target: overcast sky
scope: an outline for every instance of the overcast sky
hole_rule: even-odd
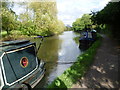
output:
[[[76,19],[80,17],[84,14],[89,13],[92,11],[97,11],[103,9],[110,0],[56,0],[57,2],[58,14],[58,18],[63,21],[65,25],[72,25],[72,24]]]

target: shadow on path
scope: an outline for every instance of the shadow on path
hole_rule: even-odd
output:
[[[93,65],[92,65],[86,74],[82,79],[78,80],[79,81],[75,84],[74,84],[72,88],[107,88],[105,89],[114,88],[119,88],[120,84],[119,86],[118,76],[119,77],[118,73],[119,75],[118,67],[119,69],[118,59],[118,55],[120,55],[120,53],[117,53],[120,51],[117,47],[117,44],[113,41],[115,40],[111,40],[111,39],[104,35],[102,35],[103,38],[102,43],[100,47],[97,51],[96,56],[95,56]]]

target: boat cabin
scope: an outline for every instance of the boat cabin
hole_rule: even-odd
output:
[[[44,75],[45,71],[44,67],[44,63],[43,61],[38,59],[36,53],[36,44],[31,42],[28,40],[20,40],[22,41],[16,40],[18,41],[13,41],[1,42],[0,49],[0,90],[2,89],[13,88],[31,88],[35,87],[37,83],[41,80]]]

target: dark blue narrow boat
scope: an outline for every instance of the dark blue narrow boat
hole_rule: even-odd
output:
[[[44,65],[46,64],[43,61],[38,59],[36,53],[37,52],[36,48],[36,44],[31,42],[28,40],[23,40],[21,41],[15,41],[1,42],[0,49],[0,90],[3,89],[12,88],[16,88],[20,89],[25,88],[31,89],[29,88],[34,88],[36,85],[42,78],[44,76],[45,70]]]
[[[82,33],[82,37],[80,37],[79,41],[80,45],[79,43],[79,47],[81,50],[85,50],[88,49],[97,38],[97,35],[95,30],[94,30],[90,32],[87,31]]]

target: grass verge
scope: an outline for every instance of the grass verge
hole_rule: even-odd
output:
[[[55,79],[51,84],[47,86],[47,89],[53,88],[51,89],[60,88],[65,88],[63,89],[71,88],[74,83],[76,83],[77,80],[84,76],[84,75],[90,66],[93,62],[94,58],[95,55],[97,50],[101,43],[101,39],[100,37],[97,41],[92,44],[92,46],[81,55],[78,57],[76,62],[69,68],[65,71],[64,72],[64,73]]]

